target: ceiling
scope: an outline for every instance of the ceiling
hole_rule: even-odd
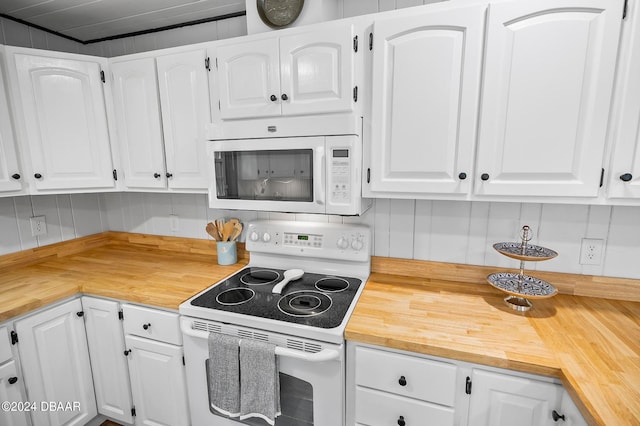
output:
[[[239,14],[245,12],[245,0],[0,0],[0,14],[62,34],[82,42],[89,42],[111,37],[202,20],[208,20],[227,15]]]

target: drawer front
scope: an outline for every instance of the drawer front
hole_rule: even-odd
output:
[[[11,344],[9,338],[9,333],[7,327],[0,327],[0,364],[11,358],[12,358]]]
[[[355,380],[357,385],[363,386],[442,405],[453,406],[455,401],[455,391],[457,367],[451,364],[421,358],[362,347],[356,347],[356,373]]]
[[[356,393],[356,423],[369,426],[385,426],[401,424],[408,426],[426,425],[454,426],[454,409],[440,406],[370,389],[358,387]]]
[[[182,336],[179,324],[179,314],[148,308],[123,304],[124,324],[124,330],[125,334],[129,334],[164,342],[177,345],[182,345]]]

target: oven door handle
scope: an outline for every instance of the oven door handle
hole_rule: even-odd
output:
[[[301,351],[277,346],[275,352],[276,355],[286,357],[298,359],[310,362],[324,362],[339,359],[340,354],[337,350],[331,349],[323,349],[319,352],[313,353],[308,353]],[[181,327],[183,334],[191,337],[203,339],[208,339],[209,332],[191,329],[183,322],[181,322]]]

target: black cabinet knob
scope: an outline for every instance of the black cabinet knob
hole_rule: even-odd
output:
[[[76,314],[78,317],[82,317],[84,316],[84,312],[82,311],[78,311],[80,312],[76,312]]]
[[[397,421],[398,426],[405,426],[406,424],[406,423],[403,416],[399,416],[398,420]]]
[[[132,350],[125,350],[124,353],[125,356],[128,356],[129,354],[130,352],[131,354]]]
[[[281,98],[283,101],[287,101],[288,99],[288,98],[287,94],[283,94],[282,93]]]
[[[154,173],[154,178],[158,178],[162,175],[160,173]]]
[[[407,382],[405,376],[401,376],[398,381],[398,383],[402,386],[406,386]]]
[[[463,172],[461,174],[460,172],[458,176],[460,180],[465,180],[467,178],[467,174]]]
[[[11,176],[14,180],[19,180],[21,178],[20,174],[16,173]]]
[[[42,177],[43,176],[39,173],[35,173],[34,176],[36,179],[41,179]]]
[[[18,378],[16,377],[10,377],[8,380],[9,384],[15,384],[18,380]]]
[[[484,172],[481,176],[481,180],[483,181],[487,181],[489,178],[490,177],[489,174],[485,173]]]
[[[270,96],[270,100],[274,102],[277,101],[277,96],[273,94]]]
[[[173,174],[172,176],[172,173],[166,173],[166,177],[168,178],[172,178]]]
[[[146,323],[148,324],[144,324],[143,327],[144,330],[148,330],[151,326],[151,323]]]
[[[626,173],[622,175],[621,174],[620,178],[622,181],[627,182],[631,181],[633,178],[632,174],[630,173]]]
[[[553,410],[552,413],[552,417],[555,422],[556,422],[561,419],[561,420],[565,421],[565,415],[563,415],[559,414],[556,410]]]

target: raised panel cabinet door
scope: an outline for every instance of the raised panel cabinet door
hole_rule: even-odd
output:
[[[82,315],[77,314],[83,310],[80,298],[61,304],[15,322],[15,328],[19,338],[18,346],[25,383],[30,401],[61,404],[54,409],[38,409],[31,414],[35,426],[67,426],[84,425],[97,414],[90,362],[84,322]]]
[[[514,2],[496,3],[489,6],[483,91],[475,184],[475,194],[488,195],[595,197],[598,193],[622,16],[623,0],[541,0],[533,2]]]
[[[4,403],[8,402],[22,403],[28,400],[22,395],[20,381],[23,379],[17,375],[17,369],[15,361],[11,361],[4,364],[0,365],[0,402]],[[0,409],[0,425],[7,426],[26,426],[29,424],[27,419],[28,411],[24,410],[19,410],[17,404],[14,411],[10,405],[8,410]],[[40,408],[38,404],[36,408]]]
[[[351,24],[342,24],[338,26],[332,25],[322,31],[315,31],[280,38],[281,93],[282,111],[283,115],[297,115],[352,111],[354,104],[353,93],[355,85],[354,76],[353,28]]]
[[[476,134],[477,114],[481,71],[484,17],[486,5],[466,7],[442,8],[412,16],[375,21],[373,33],[373,71],[371,165],[371,191],[418,194],[437,193],[469,193]]]
[[[5,192],[14,192],[22,190],[23,177],[18,163],[18,159],[16,153],[16,141],[14,136],[8,104],[8,100],[2,68],[0,68],[0,193]]]
[[[183,362],[183,347],[133,336],[127,334],[125,338],[128,354],[129,366],[133,396],[136,411],[135,424],[149,426],[188,426],[190,422],[188,407],[185,373]]]
[[[118,302],[88,297],[82,297],[82,304],[85,317],[85,324],[98,412],[111,418],[126,423],[133,423],[133,418],[130,411],[133,406],[130,385],[127,359],[124,353],[125,348],[122,324],[118,314],[119,308]]]
[[[559,408],[563,390],[562,385],[482,370],[474,370],[472,374],[472,384],[469,410],[468,425],[479,426],[550,426],[556,424],[552,417],[552,411]]]
[[[169,188],[182,189],[200,189],[204,191],[208,188],[208,164],[205,146],[205,127],[211,120],[208,81],[208,73],[205,67],[206,51],[202,49],[193,51],[157,57],[157,67],[167,168]]]
[[[34,186],[39,190],[95,188],[114,188],[113,170],[101,71],[101,62],[89,60],[80,60],[30,55],[16,52],[14,56],[23,123],[26,138],[23,142],[28,150],[34,176]]]
[[[158,94],[155,62],[153,58],[142,59],[112,63],[111,70],[114,79],[113,92],[116,114],[117,131],[121,149],[125,186],[132,188],[166,188],[165,162]]]
[[[637,77],[640,73],[640,8],[636,6],[629,9],[632,16],[627,16],[621,42],[617,80],[617,111],[615,123],[611,126],[612,130],[613,155],[607,183],[608,189],[608,196],[614,198],[640,198],[640,78]]]
[[[277,38],[268,39],[222,46],[217,49],[216,56],[218,89],[220,105],[220,115],[223,120],[230,119],[265,117],[281,115],[280,69]]]

